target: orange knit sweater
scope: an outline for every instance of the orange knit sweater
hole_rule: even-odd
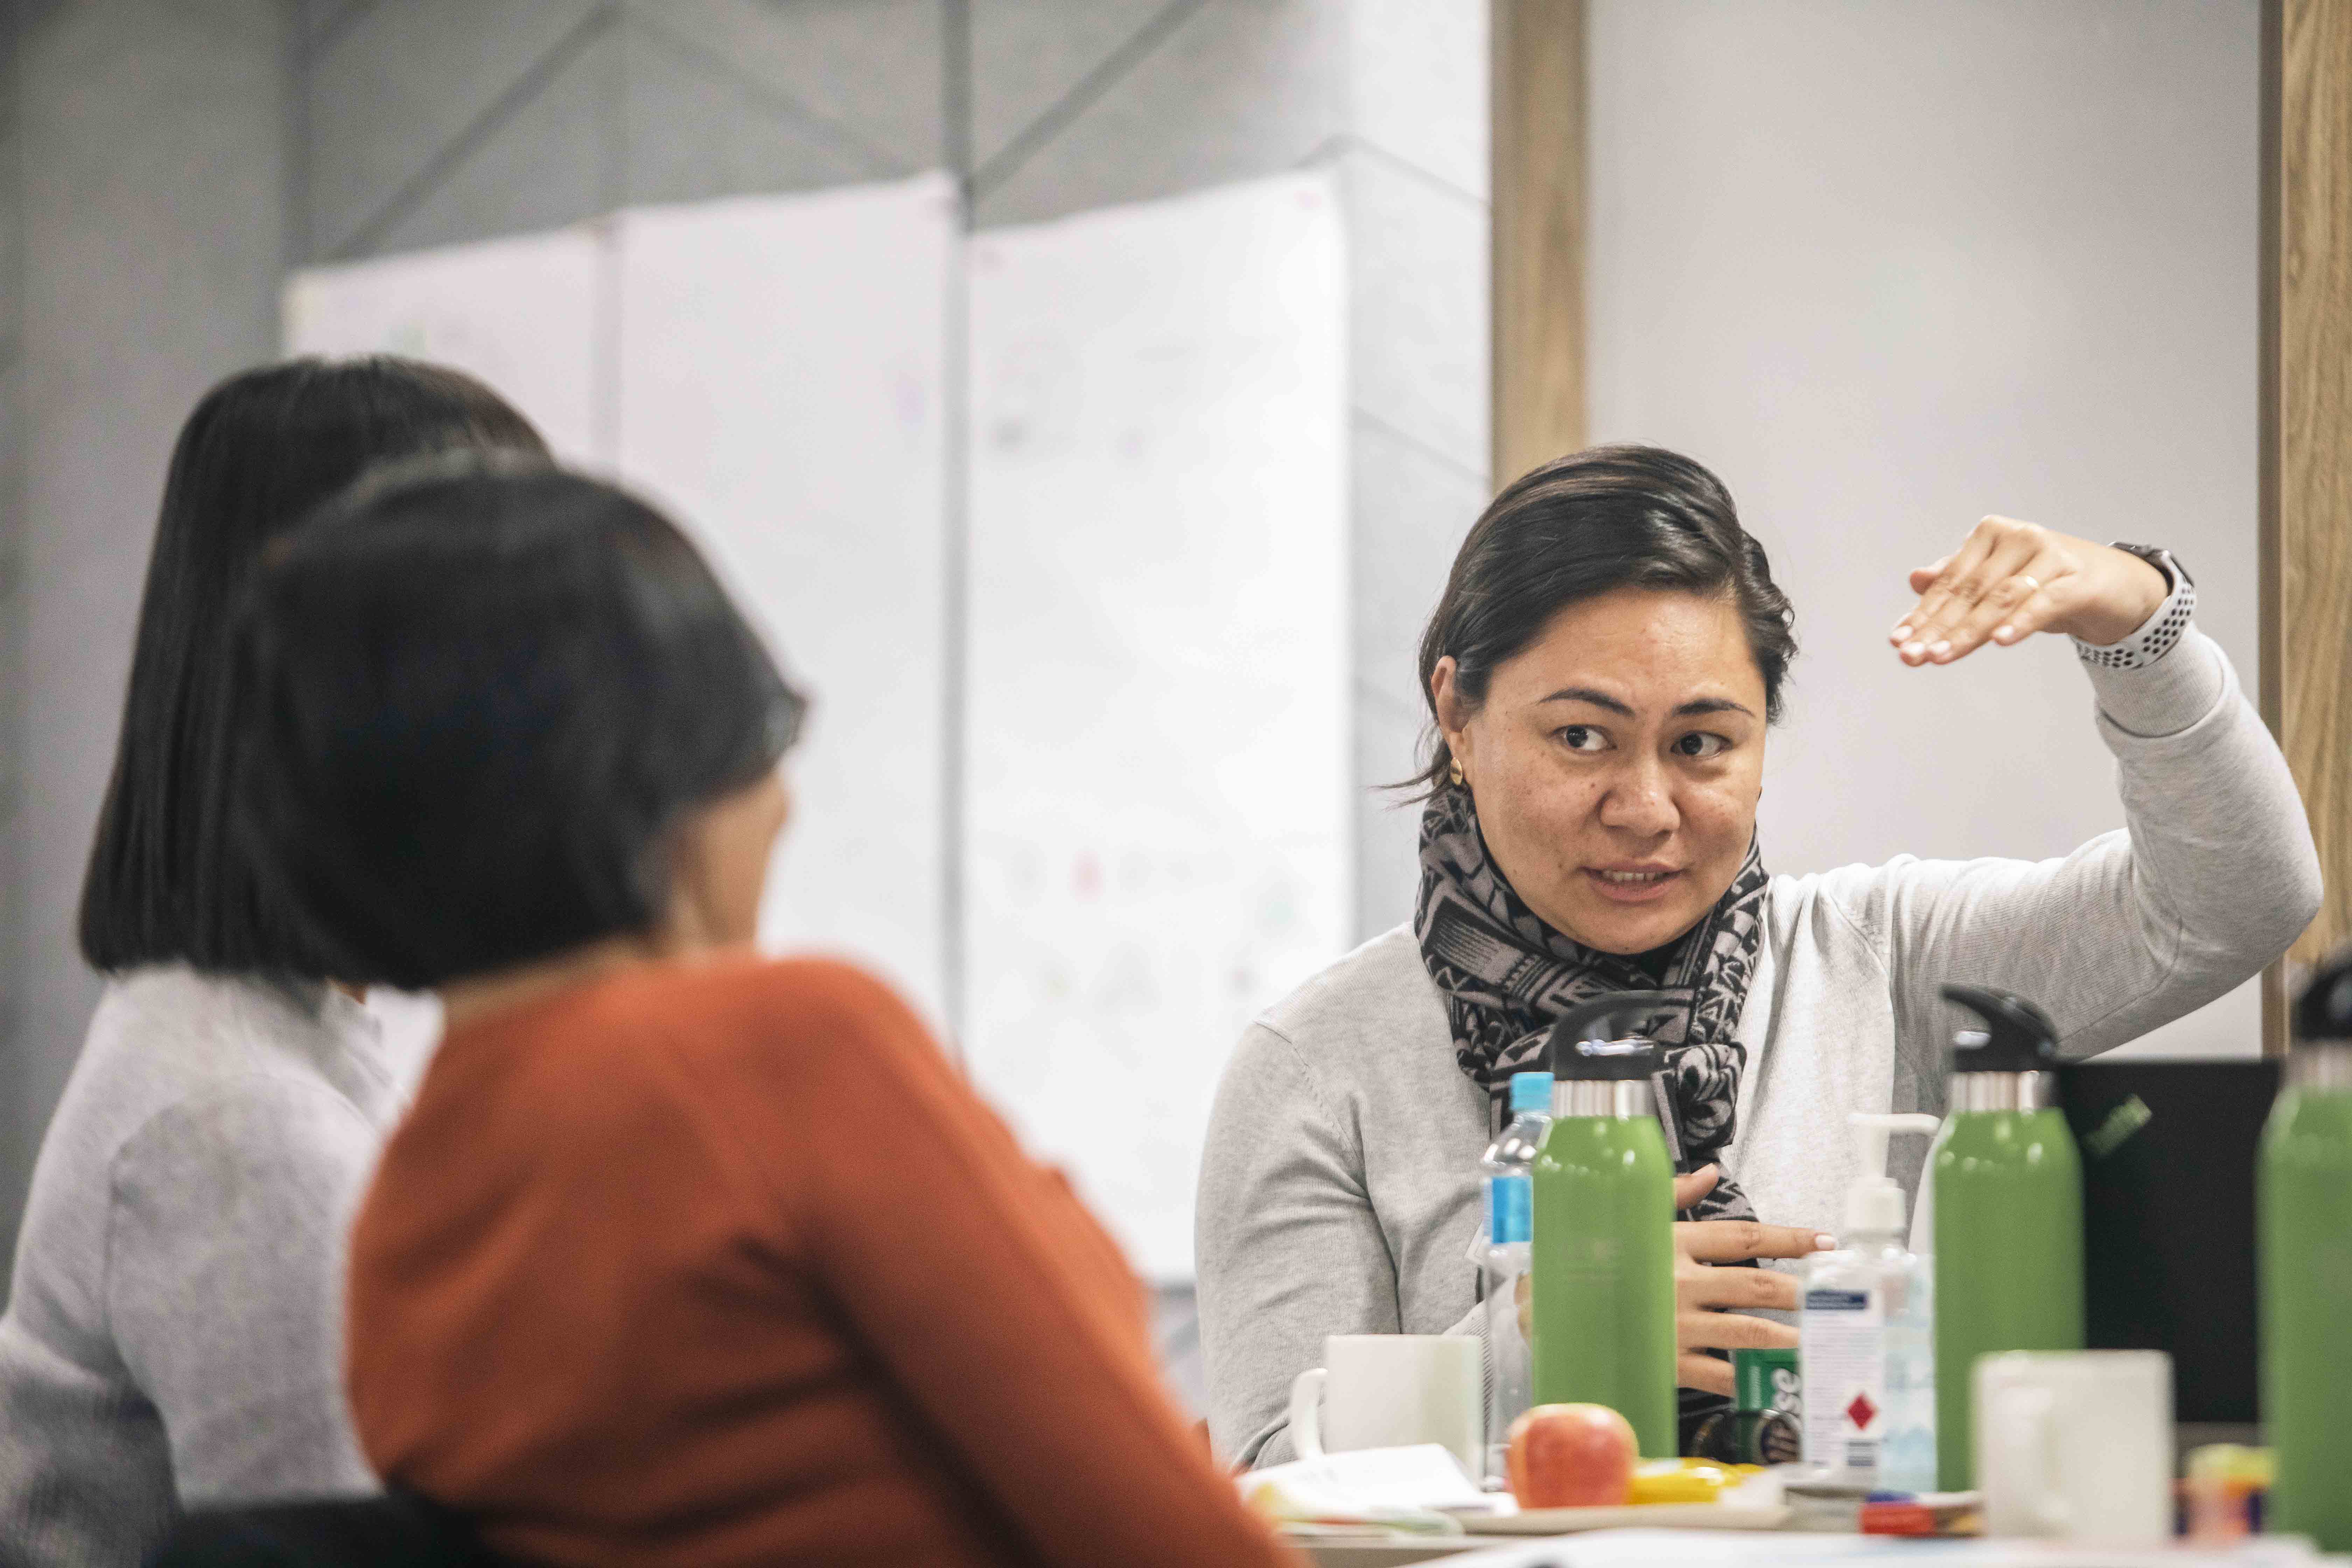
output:
[[[1284,1564],[1297,1562],[1248,1512],[1166,1402],[1149,1348],[1139,1290],[1116,1247],[1058,1176],[1032,1164],[889,991],[842,964],[731,958],[635,969],[451,1032],[387,1152],[352,1239],[348,1368],[352,1411],[366,1452],[388,1480],[474,1516],[494,1550],[520,1558],[566,1564]]]

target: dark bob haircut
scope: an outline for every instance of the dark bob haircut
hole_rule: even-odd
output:
[[[1456,687],[1472,710],[1485,700],[1494,671],[1529,646],[1563,607],[1623,588],[1677,591],[1729,600],[1739,615],[1766,692],[1767,721],[1780,718],[1786,671],[1796,652],[1792,607],[1772,579],[1765,550],[1740,524],[1730,494],[1716,476],[1690,458],[1655,447],[1622,444],[1587,448],[1532,469],[1498,494],[1466,535],[1420,645],[1418,671],[1433,737],[1427,764],[1402,787],[1432,794],[1445,783],[1454,759],[1436,721],[1432,677],[1442,658],[1457,661]]]
[[[239,788],[246,838],[347,981],[428,989],[656,927],[668,912],[676,833],[697,809],[754,783],[775,764],[796,735],[803,706],[696,551],[661,514],[614,487],[546,466],[456,455],[385,473],[363,484],[267,556],[240,620],[240,659],[254,697]]]
[[[145,585],[116,758],[97,829],[82,893],[79,939],[87,962],[103,971],[180,962],[205,972],[318,979],[330,973],[289,912],[268,898],[232,835],[228,784],[234,721],[227,629],[236,595],[264,548],[375,463],[453,448],[510,448],[544,455],[544,444],[530,424],[478,381],[446,368],[386,356],[336,362],[305,359],[248,370],[226,379],[202,397],[181,431],[170,464]]]

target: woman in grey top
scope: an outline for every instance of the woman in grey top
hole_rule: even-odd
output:
[[[1331,1333],[1473,1331],[1477,1161],[1511,1071],[1535,1066],[1546,1025],[1573,1002],[1612,990],[1665,991],[1674,1000],[1643,1031],[1666,1047],[1659,1093],[1677,1168],[1680,1377],[1687,1391],[1728,1392],[1723,1347],[1796,1342],[1786,1323],[1720,1309],[1792,1309],[1790,1275],[1728,1265],[1826,1247],[1849,1176],[1848,1111],[1941,1110],[1939,984],[1953,978],[2015,989],[2046,1006],[2076,1057],[2117,1045],[2223,994],[2284,950],[2318,910],[2320,868],[2291,775],[2219,648],[2193,627],[2189,577],[2161,550],[2099,544],[1988,517],[1944,560],[1911,574],[1917,602],[1890,637],[1906,665],[1944,664],[2044,631],[2074,637],[2096,700],[2095,725],[2116,759],[2126,826],[2050,862],[1896,860],[1805,876],[1769,875],[1754,832],[1766,734],[1794,647],[1791,611],[1718,479],[1671,452],[1599,447],[1536,469],[1500,494],[1467,536],[1421,647],[1420,671],[1437,735],[1428,766],[1415,918],[1330,966],[1250,1026],[1229,1065],[1213,1112],[1197,1208],[1200,1308],[1213,1435],[1223,1453],[1256,1465],[1288,1458],[1287,1387]]]
[[[62,1565],[136,1563],[185,1503],[373,1489],[348,1430],[341,1385],[341,1274],[345,1226],[411,1077],[376,1017],[327,980],[331,972],[233,839],[226,786],[239,689],[225,633],[233,595],[264,547],[374,462],[456,447],[545,448],[527,422],[477,381],[440,367],[375,357],[340,363],[300,361],[240,374],[207,393],[184,426],[172,458],[142,609],[119,750],[84,889],[80,938],[87,961],[111,976],[37,1159],[0,1333],[0,1560]]]

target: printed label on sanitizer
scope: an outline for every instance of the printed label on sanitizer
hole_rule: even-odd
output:
[[[1865,1483],[1875,1479],[1885,1411],[1884,1312],[1877,1291],[1814,1287],[1806,1290],[1801,1329],[1801,1352],[1804,1394],[1804,1458],[1807,1463],[1832,1468],[1850,1482]]]

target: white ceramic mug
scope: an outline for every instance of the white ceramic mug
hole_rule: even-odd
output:
[[[2095,1351],[2074,1352],[2014,1352],[1979,1357],[1974,1368],[1975,1458],[1988,1536],[2042,1536],[2113,1544],[2154,1545],[2169,1541],[2172,1520],[2173,1430],[2170,1358],[2158,1351]]]
[[[1289,1422],[1295,1451],[1302,1458],[1319,1458],[1327,1452],[1434,1443],[1454,1454],[1469,1476],[1478,1476],[1483,1447],[1483,1342],[1475,1336],[1405,1335],[1333,1335],[1325,1340],[1324,1365],[1299,1373],[1292,1387]]]

